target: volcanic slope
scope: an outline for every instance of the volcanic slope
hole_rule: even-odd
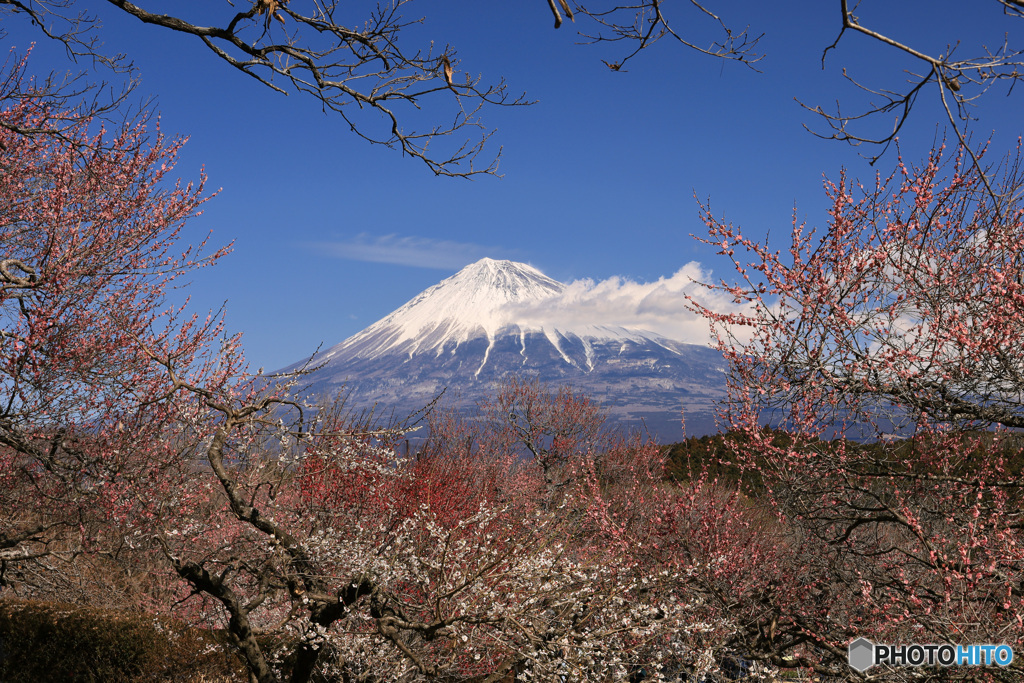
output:
[[[332,395],[348,389],[350,405],[393,408],[400,412],[417,410],[447,389],[446,399],[468,407],[491,392],[496,382],[509,373],[538,378],[553,386],[568,384],[591,395],[608,410],[613,420],[636,427],[644,425],[664,441],[682,438],[681,417],[685,410],[687,435],[714,431],[712,402],[725,396],[725,364],[720,353],[707,347],[677,342],[644,330],[608,325],[564,324],[541,320],[534,314],[547,300],[554,301],[567,287],[527,264],[484,258],[428,289],[378,322],[314,358],[311,365],[321,366],[306,379],[311,395]],[[294,369],[304,364],[297,363],[284,370]]]

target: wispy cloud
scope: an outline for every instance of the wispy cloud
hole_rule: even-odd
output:
[[[698,283],[713,281],[712,274],[696,262],[690,262],[672,275],[646,284],[618,277],[597,282],[588,279],[571,282],[560,295],[507,311],[512,319],[555,327],[586,325],[611,325],[645,329],[682,342],[704,344],[710,341],[708,321],[687,309],[686,294],[708,308],[720,312],[737,312],[750,309],[733,302],[732,297],[721,292],[709,290]]]
[[[497,257],[508,250],[474,244],[412,236],[386,235],[372,235],[361,233],[350,240],[308,243],[308,246],[342,259],[446,270],[459,269],[486,256]]]

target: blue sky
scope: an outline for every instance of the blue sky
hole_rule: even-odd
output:
[[[323,113],[307,96],[276,94],[222,63],[195,40],[143,25],[100,2],[87,3],[103,19],[106,50],[130,54],[141,74],[138,96],[154,96],[164,132],[190,136],[177,171],[183,178],[194,178],[202,167],[220,193],[190,227],[195,239],[212,230],[214,243],[234,242],[234,252],[213,269],[197,274],[189,293],[198,311],[226,305],[229,330],[242,331],[252,367],[277,368],[345,339],[467,263],[484,256],[526,261],[557,279],[655,283],[695,261],[721,275],[729,275],[710,250],[689,237],[701,230],[695,198],[709,199],[716,214],[744,226],[753,237],[769,234],[784,248],[794,208],[811,225],[824,225],[823,175],[835,177],[842,167],[867,180],[875,173],[851,146],[812,137],[802,126],[820,124],[793,99],[827,107],[840,98],[845,108],[863,101],[842,79],[842,69],[877,87],[898,87],[913,64],[896,51],[857,35],[847,35],[821,68],[821,52],[839,32],[839,0],[795,3],[720,2],[715,7],[731,25],[762,34],[760,74],[738,64],[720,62],[664,40],[628,65],[628,72],[612,73],[600,60],[617,61],[619,53],[605,46],[578,46],[572,23],[554,31],[546,4],[425,0],[407,5],[406,15],[427,18],[412,38],[452,44],[459,52],[461,70],[507,80],[511,89],[539,102],[532,107],[484,111],[484,123],[496,129],[494,151],[502,147],[501,178],[481,177],[473,181],[435,177],[423,164],[354,137],[338,117]],[[981,44],[1024,43],[1024,23],[1003,17],[995,0],[975,3],[865,0],[857,13],[862,21],[922,49],[940,52],[959,39],[964,57]],[[974,134],[982,139],[994,133],[995,151],[1007,152],[1021,133],[1020,96],[992,91],[980,103]],[[905,158],[919,161],[944,130],[932,93],[925,93],[900,141]],[[21,50],[39,40],[30,67],[35,71],[79,69],[25,23],[6,20],[7,44]],[[887,172],[895,162],[894,149],[877,166]],[[184,14],[194,2],[171,3]],[[696,31],[697,42],[712,34]]]

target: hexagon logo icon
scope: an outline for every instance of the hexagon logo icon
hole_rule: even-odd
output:
[[[874,647],[872,642],[862,637],[850,642],[848,649],[848,658],[849,666],[859,672],[863,672],[873,666],[873,657]]]

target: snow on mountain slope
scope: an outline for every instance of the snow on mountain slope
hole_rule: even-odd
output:
[[[331,394],[347,389],[352,403],[408,410],[420,408],[443,391],[467,407],[490,393],[495,383],[509,373],[532,375],[551,385],[567,383],[596,397],[619,421],[653,427],[668,439],[681,435],[679,415],[685,409],[689,434],[713,430],[712,402],[724,395],[724,365],[720,352],[706,347],[673,341],[648,331],[610,325],[567,324],[549,315],[532,315],[561,296],[566,286],[526,264],[484,258],[425,291],[379,321],[313,359],[318,368],[310,377],[310,393]]]
[[[531,332],[543,334],[570,364],[574,363],[562,349],[562,339],[568,338],[641,341],[646,340],[671,344],[668,340],[649,332],[608,325],[583,325],[569,326],[520,322],[515,317],[524,307],[558,296],[567,287],[527,264],[484,258],[423,292],[389,315],[327,351],[320,360],[329,362],[336,358],[355,358],[372,359],[392,354],[454,353],[459,346],[473,339],[486,338],[491,349],[496,338],[503,335],[524,335]]]

